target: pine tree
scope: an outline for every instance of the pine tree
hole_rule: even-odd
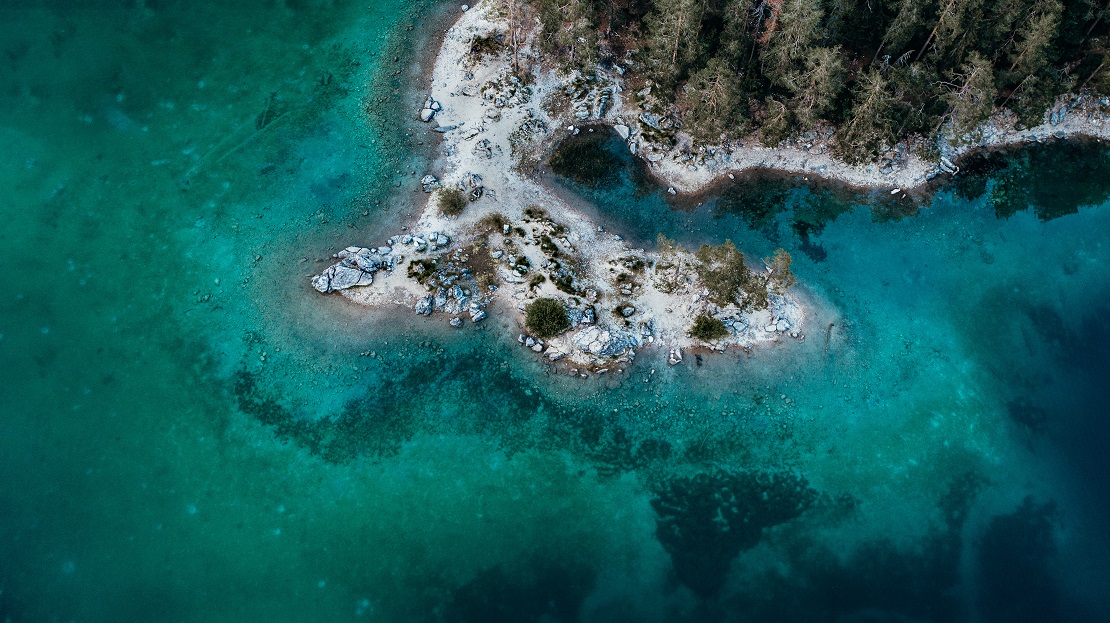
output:
[[[790,103],[799,123],[810,128],[829,110],[843,86],[843,66],[841,50],[838,46],[833,48],[813,47],[806,51],[803,69],[793,72],[787,79],[787,86],[794,94]]]
[[[849,121],[839,129],[835,148],[838,155],[846,161],[852,163],[863,162],[877,157],[883,148],[894,142],[895,134],[893,119],[895,101],[888,89],[887,82],[878,70],[872,69],[862,76],[855,90],[854,103]]]
[[[541,46],[547,51],[557,54],[573,67],[580,68],[587,68],[597,62],[597,34],[595,14],[590,0],[540,0],[539,14],[543,26],[541,34]]]
[[[763,73],[773,84],[789,88],[790,77],[793,72],[800,69],[818,35],[818,28],[824,15],[819,0],[785,0],[780,10],[773,30],[768,30],[761,39],[766,40],[766,46],[760,55],[763,63]]]
[[[735,70],[719,57],[714,57],[704,68],[693,75],[683,89],[678,99],[678,104],[684,111],[685,124],[694,138],[704,142],[713,142],[741,126],[746,119],[740,114],[741,88]]]
[[[917,53],[916,60],[920,60],[927,51],[932,49],[939,54],[958,58],[962,49],[975,39],[975,30],[982,17],[982,0],[942,0],[939,13],[934,26],[921,50]]]
[[[1037,73],[1050,63],[1048,53],[1058,25],[1063,6],[1058,0],[1039,0],[1033,8],[1033,12],[1022,24],[1017,32],[1017,41],[1009,55],[1011,64],[1006,73],[1019,81],[1029,75]]]
[[[989,61],[976,52],[971,52],[952,81],[946,84],[947,89],[943,98],[950,108],[944,119],[950,120],[954,138],[960,142],[966,134],[973,133],[988,119],[992,111],[996,93],[992,66]]]
[[[917,32],[923,28],[925,19],[925,12],[931,3],[925,0],[901,0],[898,4],[898,10],[895,16],[888,26],[879,49],[874,53],[874,58],[878,58],[881,52],[885,49],[890,56],[898,56],[904,53],[906,48]]]
[[[656,81],[666,88],[673,88],[676,83],[689,69],[697,59],[700,49],[698,37],[705,6],[701,0],[654,0],[655,9],[647,16],[645,22],[649,35],[649,53],[648,62]]]

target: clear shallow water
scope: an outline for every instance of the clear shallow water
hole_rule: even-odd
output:
[[[660,230],[690,245],[730,237],[754,253],[788,248],[814,312],[806,341],[669,368],[649,350],[628,373],[585,382],[555,376],[492,324],[460,331],[414,317],[370,318],[337,299],[314,295],[305,277],[337,248],[393,230],[412,205],[430,142],[406,120],[403,86],[421,71],[410,38],[433,27],[436,4],[269,4],[229,11],[217,4],[153,4],[96,10],[4,8],[0,85],[3,272],[0,276],[0,614],[11,620],[539,620],[1016,620],[1059,616],[1097,621],[1107,574],[1105,415],[1108,219],[1106,200],[1044,223],[1027,210],[1000,221],[986,199],[943,193],[915,217],[889,222],[805,188],[788,192],[788,209],[750,229],[741,215],[670,211],[657,194],[637,198],[627,177],[594,198],[606,224],[649,241]],[[1100,173],[1078,167],[1074,175],[1097,187]],[[836,322],[827,355],[822,332]]]

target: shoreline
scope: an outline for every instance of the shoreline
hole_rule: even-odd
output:
[[[1043,124],[1022,130],[1014,128],[1016,118],[1008,112],[997,113],[977,131],[982,138],[952,146],[945,140],[941,140],[939,164],[924,160],[904,144],[895,144],[881,162],[851,165],[830,155],[829,142],[834,136],[830,127],[818,128],[775,147],[764,146],[750,136],[719,146],[694,146],[689,137],[677,130],[670,134],[676,145],[670,148],[644,137],[658,134],[659,119],[639,109],[623,110],[623,102],[613,108],[611,117],[594,121],[597,125],[609,125],[624,139],[633,155],[645,165],[648,173],[662,186],[673,188],[679,195],[704,195],[719,183],[749,171],[772,171],[782,174],[819,178],[818,183],[841,186],[855,191],[886,190],[914,191],[931,186],[935,181],[958,172],[958,160],[980,151],[1014,147],[1053,140],[1110,140],[1110,99],[1073,94],[1061,97],[1046,111]]]
[[[373,307],[400,305],[423,315],[446,315],[454,327],[483,321],[491,313],[505,313],[511,325],[525,327],[525,310],[536,300],[553,297],[566,309],[570,330],[542,340],[522,328],[516,340],[572,375],[584,377],[627,368],[641,348],[656,345],[673,364],[682,360],[682,350],[701,345],[716,350],[786,339],[803,340],[804,311],[792,297],[767,290],[765,309],[742,311],[736,304],[713,305],[695,273],[692,254],[679,250],[667,265],[659,253],[631,246],[543,187],[523,171],[530,157],[550,151],[568,123],[564,116],[550,112],[546,96],[563,88],[563,78],[544,66],[529,34],[521,46],[520,59],[526,69],[527,83],[515,77],[506,50],[478,59],[470,49],[476,37],[490,37],[503,26],[490,3],[483,2],[463,13],[443,37],[419,119],[444,139],[433,165],[441,171],[439,178],[428,174],[420,182],[429,199],[419,217],[400,226],[400,231],[379,247],[350,247],[334,256],[339,261],[312,279],[313,286],[322,293],[337,292],[354,302]],[[728,327],[726,334],[705,343],[687,335],[698,315],[712,315]],[[457,216],[445,216],[438,205],[449,191],[470,195]],[[760,288],[771,289],[771,275],[758,282]],[[659,285],[666,271],[668,286]],[[758,290],[736,296],[758,296]]]
[[[399,231],[378,247],[351,246],[333,257],[338,261],[311,279],[319,293],[338,293],[355,303],[371,307],[402,306],[426,316],[445,315],[456,329],[498,314],[497,323],[521,328],[516,340],[568,374],[582,378],[628,367],[640,349],[658,346],[672,366],[683,361],[683,351],[723,351],[792,339],[804,342],[811,313],[805,304],[814,294],[791,295],[789,266],[765,261],[724,297],[711,292],[705,271],[712,267],[682,248],[652,251],[635,247],[597,224],[597,210],[583,210],[558,195],[536,173],[563,139],[587,129],[608,128],[625,140],[636,160],[680,201],[689,201],[742,174],[817,177],[850,190],[876,193],[911,174],[920,177],[900,198],[938,177],[910,158],[884,176],[873,165],[806,170],[814,154],[805,150],[791,155],[801,163],[795,170],[784,148],[721,153],[701,148],[701,161],[680,149],[668,150],[669,158],[641,138],[653,119],[629,125],[620,83],[599,72],[599,78],[563,75],[549,67],[533,47],[535,30],[524,33],[514,61],[506,44],[494,44],[491,52],[474,43],[495,41],[506,25],[493,3],[485,0],[463,11],[441,37],[428,82],[410,93],[424,100],[416,115],[430,138],[441,136],[431,167],[440,175],[425,174],[419,186],[427,196],[419,215],[398,224]],[[542,339],[526,331],[526,310],[539,299],[555,299],[566,312],[569,328]],[[707,318],[721,328],[712,340],[691,337],[693,325]],[[1022,142],[1045,139],[1035,129],[1018,134]],[[460,197],[450,216],[441,207],[448,197]],[[1071,114],[1072,124],[1055,131],[1089,129]],[[1100,117],[1098,139],[1110,136]],[[778,158],[772,167],[753,153]],[[990,137],[1013,135],[992,131]]]

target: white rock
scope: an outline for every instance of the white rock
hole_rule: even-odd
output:
[[[322,273],[312,279],[312,285],[317,291],[324,293],[347,289],[352,287],[370,285],[373,281],[372,273],[341,263],[328,268]]]

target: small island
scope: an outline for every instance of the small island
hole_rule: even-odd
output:
[[[853,123],[838,128],[818,117],[791,120],[804,125],[776,134],[768,121],[739,137],[712,110],[718,100],[690,100],[690,93],[715,81],[688,70],[681,88],[652,77],[652,66],[628,50],[616,60],[580,53],[597,45],[596,33],[552,37],[553,18],[544,7],[506,0],[467,7],[445,35],[418,118],[443,139],[436,175],[429,173],[419,181],[428,198],[420,217],[377,246],[351,246],[334,255],[337,262],[312,279],[314,289],[372,307],[400,305],[426,316],[437,315],[459,328],[497,314],[523,345],[578,377],[624,367],[647,345],[661,350],[673,365],[691,348],[721,350],[805,337],[807,310],[794,286],[790,255],[781,249],[767,258],[747,258],[732,242],[690,250],[660,236],[656,249],[637,248],[589,219],[539,182],[536,173],[560,142],[584,132],[615,132],[671,195],[700,192],[715,181],[745,169],[763,167],[900,193],[958,171],[957,158],[976,148],[1079,135],[1107,138],[1110,128],[1103,122],[1110,103],[1089,94],[1056,97],[1041,124],[1025,128],[1013,112],[992,107],[993,95],[975,111],[951,110],[943,114],[933,142],[883,131],[847,157]]]

